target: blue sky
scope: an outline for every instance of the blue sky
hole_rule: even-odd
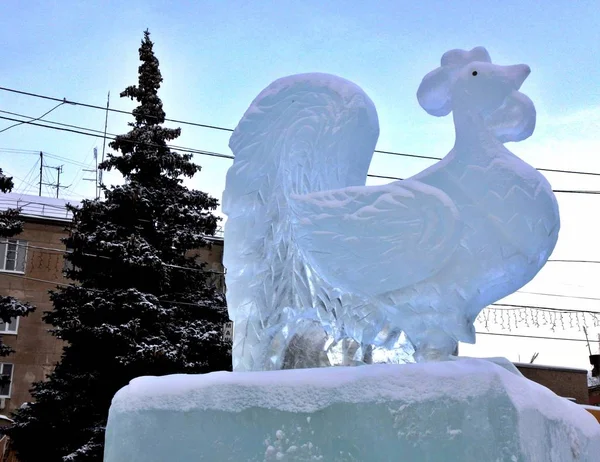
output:
[[[443,157],[453,144],[452,118],[433,118],[418,106],[415,94],[423,75],[438,66],[441,55],[449,49],[486,46],[494,61],[503,64],[527,63],[533,70],[521,90],[533,100],[539,113],[536,131],[530,139],[507,147],[537,167],[600,172],[600,4],[595,0],[563,1],[375,1],[175,1],[53,1],[4,0],[0,4],[0,42],[3,46],[0,67],[0,86],[103,106],[110,90],[111,107],[128,110],[134,107],[130,101],[118,99],[119,92],[137,80],[138,47],[144,29],[150,28],[164,79],[161,95],[168,117],[233,128],[253,98],[274,79],[290,74],[313,71],[335,73],[359,84],[377,105],[381,127],[378,149]],[[17,191],[37,191],[36,152],[41,150],[69,161],[47,157],[47,165],[64,165],[63,184],[71,184],[64,197],[80,198],[94,193],[89,173],[81,172],[82,165],[93,166],[92,149],[103,147],[99,139],[23,125],[0,134],[0,166],[16,177]],[[600,204],[600,196],[567,194],[559,196],[563,227],[555,258],[600,260],[595,212]],[[513,360],[529,358],[533,352],[540,351],[538,362],[586,367],[588,350],[584,343],[481,337],[475,347],[464,347],[464,355],[504,355]],[[577,296],[600,297],[596,288],[600,265],[549,263],[527,290]],[[228,133],[183,125],[183,134],[174,144],[229,154]],[[229,160],[197,156],[204,170],[188,184],[220,197]],[[104,112],[64,104],[46,117],[50,120],[103,130]],[[413,174],[429,165],[429,161],[375,154],[370,173],[398,176]],[[37,118],[56,103],[0,91],[0,109]],[[520,294],[512,297],[510,302],[576,309],[595,309],[599,301]],[[555,189],[600,189],[600,177],[548,174]],[[512,332],[519,333],[582,338],[578,329],[553,332],[540,328]],[[108,132],[125,133],[128,117],[110,113]],[[0,130],[12,123],[0,119]],[[108,179],[116,183],[120,179],[112,174]],[[594,335],[600,330],[589,326]]]

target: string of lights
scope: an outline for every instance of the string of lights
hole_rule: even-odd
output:
[[[585,339],[561,337],[538,336],[532,335],[515,334],[491,332],[476,331],[477,334],[510,337],[516,337],[534,339],[563,341],[584,342],[589,342]],[[18,278],[61,287],[68,287],[72,285],[70,284],[58,281],[52,281],[39,278],[30,277],[18,274],[2,273],[5,275]],[[190,302],[175,301],[173,300],[160,299],[161,302],[179,305],[197,306],[197,304]],[[102,292],[101,290],[88,288],[87,290]],[[590,343],[600,342],[600,340],[593,340],[589,340]]]
[[[576,329],[581,332],[588,328],[590,325],[594,327],[600,327],[600,312],[596,312],[588,310],[562,309],[536,306],[525,306],[508,309],[501,308],[497,305],[492,305],[478,315],[477,321],[482,324],[488,330],[490,323],[498,326],[503,330],[511,331],[523,326],[527,328],[545,326],[550,328],[554,332],[559,328],[564,331],[570,329]]]
[[[477,320],[487,329],[491,323],[507,331],[520,326],[532,327],[549,326],[554,332],[559,325],[563,330],[576,328],[580,331],[589,325],[600,327],[600,312],[591,310],[569,309],[537,305],[532,305],[500,303],[494,303],[481,312]],[[58,248],[38,246],[29,246],[25,244],[17,244],[25,247],[46,253],[63,254],[67,252]],[[205,273],[222,276],[226,273],[221,271],[199,270]],[[166,264],[170,266],[184,270],[196,270],[191,268]],[[60,273],[60,262],[56,261],[55,272]],[[33,266],[39,269],[44,268],[40,258],[38,264]],[[110,257],[86,254],[93,257],[106,258]],[[47,270],[52,271],[53,269],[46,265]]]

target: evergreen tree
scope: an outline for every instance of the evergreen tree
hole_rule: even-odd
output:
[[[20,209],[8,209],[0,212],[0,238],[4,239],[5,238],[11,237],[22,232],[23,228],[23,222],[19,219]],[[7,177],[0,167],[0,191],[3,193],[8,193],[12,191],[14,184],[11,177]]]
[[[7,323],[17,317],[26,316],[36,309],[29,304],[21,302],[17,299],[10,296],[0,295],[0,321]],[[23,223],[19,216],[21,211],[17,208],[10,208],[0,212],[0,243],[22,232],[23,228]],[[14,186],[12,177],[7,177],[0,167],[0,192],[5,193],[10,192]],[[0,357],[5,357],[14,352],[14,349],[4,344],[0,339]],[[10,378],[0,377],[0,385],[4,384]]]
[[[51,293],[54,310],[45,314],[45,320],[52,325],[53,334],[66,342],[61,361],[46,382],[36,383],[31,391],[35,401],[15,414],[15,424],[7,431],[22,462],[45,461],[102,461],[104,434],[110,402],[115,393],[137,376],[179,373],[202,373],[218,370],[231,370],[230,344],[222,341],[222,325],[228,320],[224,297],[211,282],[211,274],[189,254],[191,250],[210,245],[205,236],[214,234],[219,220],[211,213],[218,205],[217,200],[200,191],[190,190],[183,186],[181,177],[191,177],[201,168],[191,162],[191,155],[172,152],[166,144],[180,135],[180,129],[164,128],[165,114],[157,93],[163,77],[147,30],[140,47],[139,85],[126,88],[121,94],[140,103],[133,113],[135,119],[128,133],[118,137],[109,145],[121,155],[110,155],[100,167],[105,170],[117,169],[126,180],[124,185],[104,189],[105,200],[84,200],[79,208],[71,208],[73,215],[72,229],[65,242],[72,251],[66,258],[72,265],[66,276],[77,282]]]

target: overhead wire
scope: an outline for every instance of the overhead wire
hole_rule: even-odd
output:
[[[105,137],[114,140],[115,134],[109,135],[99,131],[62,123],[49,121],[44,121],[64,128],[34,123],[64,104],[76,105],[106,111],[131,115],[131,112],[113,108],[109,108],[63,99],[54,98],[38,94],[0,87],[0,90],[61,102],[59,104],[41,116],[30,120],[20,120],[0,117],[2,119],[15,121],[16,123],[0,131],[1,133],[19,125],[28,124],[45,128],[67,131],[79,134],[101,138]],[[483,335],[494,335],[512,337],[585,342],[588,340],[580,339],[538,336],[484,332],[476,332]],[[496,307],[502,306],[513,309],[529,308],[564,312],[599,313],[588,310],[571,310],[529,305],[491,304]],[[234,156],[178,146],[169,145],[170,148],[201,155],[233,159]],[[175,119],[165,118],[165,121],[211,129],[232,132],[230,128]],[[429,156],[380,150],[375,150],[376,153],[431,160],[441,160],[441,157]],[[559,169],[537,168],[542,171],[558,173],[600,176],[600,172],[591,172]],[[583,194],[600,194],[600,191],[588,190],[559,189],[554,191],[560,193]],[[566,260],[557,259],[548,261],[567,263],[600,263],[600,261],[580,260]],[[400,177],[371,174],[367,176],[375,178],[395,180],[401,180]],[[578,297],[559,294],[531,293],[534,294],[561,297],[596,299],[591,297]],[[65,285],[58,282],[20,276],[25,278],[52,284]],[[29,117],[5,111],[0,112],[22,117]],[[183,303],[170,301],[164,300],[169,303]],[[63,161],[71,161],[69,158]]]
[[[564,341],[585,342],[589,341],[585,339],[570,338],[560,337],[538,336],[519,334],[497,333],[489,332],[476,331],[477,334],[486,335],[497,336],[512,337],[516,337],[534,339],[540,339],[551,340]],[[588,342],[593,343],[600,342],[600,339],[596,340],[593,339]]]
[[[30,188],[35,188],[32,183],[25,180],[5,170],[4,170],[8,175],[20,181],[22,183],[18,186],[20,187],[15,187],[15,192],[18,193],[21,189],[23,194]]]
[[[30,249],[41,250],[49,252],[55,252],[65,254],[69,254],[74,252],[71,250],[32,245],[28,243],[26,244],[22,244],[17,242],[13,245]],[[210,274],[219,274],[223,275],[227,273],[222,271],[206,270],[196,268],[186,267],[178,265],[170,264],[162,262],[162,265],[168,267],[177,269],[186,270],[205,273]],[[83,256],[99,258],[112,260],[112,258],[108,256],[86,253],[82,253]]]
[[[104,138],[104,132],[96,134],[97,130],[82,127],[77,127],[77,129],[62,127],[56,127],[35,122],[31,122],[29,125],[61,131],[69,132],[99,138]],[[172,149],[193,154],[203,155],[222,158],[233,159],[233,155],[224,154],[192,148],[188,148],[170,144],[166,144],[166,146]],[[156,143],[136,141],[130,141],[134,144],[141,144],[149,146],[153,146],[162,147]],[[115,141],[117,135],[107,133],[106,138],[112,141]],[[17,119],[1,116],[0,119],[14,121],[19,120]]]
[[[106,134],[98,130],[90,129],[73,125],[50,121],[44,121],[44,122],[71,128],[76,129],[76,133],[98,137],[109,135],[110,138],[114,140],[117,135],[113,134]],[[15,126],[24,123],[28,123],[45,128],[60,129],[56,127],[53,127],[41,124],[32,124],[32,123],[48,114],[61,105],[66,103],[99,109],[106,110],[106,108],[67,100],[63,99],[58,105],[40,117],[27,121],[19,121]],[[169,145],[175,149],[184,150],[188,152],[232,159],[233,156],[207,151],[199,150],[179,146]],[[440,157],[395,152],[391,151],[377,150],[375,151],[384,154],[434,160],[440,160]],[[212,125],[195,123],[174,119],[164,119],[173,122],[228,131],[234,131],[223,127],[219,127]],[[600,175],[600,173],[592,172],[574,171],[558,169],[538,169],[541,170],[562,173],[572,173],[586,175]],[[586,190],[555,190],[555,192],[562,193],[589,194],[600,194],[600,191]],[[548,260],[557,262],[586,263],[600,263],[600,261],[574,260],[558,260]],[[398,177],[372,174],[369,174],[370,177],[377,178],[395,180],[402,180]],[[132,115],[131,112],[119,110],[113,108],[109,111]],[[29,117],[21,114],[13,113],[8,111],[0,111],[6,113],[20,117]],[[42,95],[36,95],[18,91],[13,91],[17,93],[27,94],[31,96],[43,97]],[[55,158],[70,161],[70,159],[54,156]],[[12,91],[13,90],[0,87],[0,90]],[[44,97],[44,98],[61,101],[55,98]],[[0,117],[9,120],[17,120],[3,117]],[[81,132],[84,130],[91,133]],[[97,135],[92,135],[92,133],[97,133]],[[81,165],[87,167],[87,165],[82,164]]]
[[[104,106],[94,105],[71,100],[63,99],[4,87],[0,87],[0,90],[33,97],[70,104],[74,106],[78,106],[117,113],[128,115],[133,115],[131,111],[122,110],[114,108],[108,108]],[[164,120],[170,122],[203,128],[229,132],[234,132],[231,128],[182,120],[178,119],[166,118]],[[374,152],[382,154],[432,160],[440,160],[443,158],[436,156],[431,156],[376,149]],[[541,171],[557,173],[587,175],[600,176],[600,172],[592,172],[568,170],[564,169],[540,168],[536,169]],[[600,195],[600,191],[595,193]]]
[[[571,313],[577,313],[600,314],[600,311],[587,310],[567,309],[537,305],[500,303],[493,303],[488,306],[491,307],[504,307],[496,309],[503,309],[506,311],[513,309],[530,309]],[[63,249],[51,247],[38,246],[29,244],[23,244],[17,243],[15,245],[31,249],[40,250],[51,252],[64,253],[73,253],[67,249]],[[210,270],[209,271],[169,264],[164,263],[165,266],[186,270],[199,271],[206,273],[223,275],[227,272],[223,272]],[[94,257],[106,259],[111,259],[111,257],[87,253],[83,253],[84,256]],[[555,294],[550,294],[540,293],[540,295],[553,295]],[[600,300],[600,298],[590,298],[594,300]],[[515,294],[524,293],[522,292],[515,292]],[[575,296],[571,298],[581,298]]]
[[[539,336],[519,334],[498,333],[490,332],[476,331],[477,334],[494,336],[515,337],[534,339],[539,339],[563,341],[588,342],[588,340],[583,339],[559,337]],[[7,273],[3,273],[4,275],[47,284],[62,287],[70,287],[73,285],[58,281],[52,281],[39,278],[35,278],[17,274]],[[175,301],[158,298],[161,302],[166,303],[182,305],[197,306],[198,304],[190,302]],[[97,292],[102,292],[100,289],[87,288],[85,289]],[[599,340],[589,340],[590,343],[595,342],[600,342],[600,338]]]
[[[76,127],[79,129],[75,129],[63,127],[56,127],[35,122],[31,122],[30,125],[56,130],[69,132],[89,136],[101,138],[105,135],[95,134],[93,132],[98,132],[92,129],[88,129],[84,127]],[[167,147],[178,151],[207,156],[230,159],[234,159],[234,156],[215,152],[192,148],[188,148],[176,145],[166,144]],[[553,192],[568,194],[585,194],[596,195],[600,194],[600,191],[592,190],[578,190],[556,189]],[[399,177],[378,175],[372,174],[368,174],[367,177],[380,178],[384,178],[394,180],[403,180]],[[161,146],[154,143],[137,141],[131,141],[135,144],[141,144],[149,146]],[[117,135],[111,134],[107,134],[107,139],[114,141]],[[1,116],[0,119],[11,120],[18,120],[2,116]],[[81,130],[86,130],[91,132],[90,134]],[[591,175],[596,173],[590,172]]]
[[[600,315],[600,311],[587,310],[567,309],[558,308],[533,305],[525,305],[502,303],[493,303],[488,306],[504,311],[507,311],[525,309],[529,309],[547,311],[565,313],[578,313],[593,314]],[[496,307],[504,307],[502,308],[495,308]]]
[[[540,339],[564,341],[588,342],[588,340],[582,339],[559,337],[539,336],[519,334],[498,333],[477,331],[476,334],[509,337],[517,337],[535,339]],[[5,275],[47,284],[65,287],[69,287],[73,285],[58,281],[53,281],[25,276],[19,274],[3,273]],[[160,302],[183,305],[197,306],[197,303],[168,300],[159,298]],[[85,289],[98,292],[102,292],[100,289],[87,288]],[[591,342],[600,342],[600,340],[589,340]]]
[[[92,170],[95,171],[94,165],[95,159],[96,154],[92,154],[92,158],[88,164],[84,164],[82,163],[81,167],[72,182],[71,190],[75,190],[80,183],[84,180],[84,176]]]
[[[0,87],[0,90],[14,93],[38,98],[55,101],[63,101],[71,105],[84,107],[117,113],[129,115],[132,115],[132,112],[113,108],[108,108],[104,106],[100,106],[69,100],[52,97],[8,88],[4,87]],[[164,118],[165,121],[187,125],[223,131],[232,132],[233,129],[218,126],[174,119],[168,118]],[[152,117],[154,116],[148,115],[146,117]]]
[[[562,298],[589,300],[597,301],[600,300],[600,297],[595,297],[579,296],[563,294],[546,293],[542,292],[520,291],[514,293],[517,294],[527,294],[544,296]]]
[[[595,260],[575,259],[550,259],[547,261],[551,262],[560,263],[580,263],[595,264],[599,264],[600,260]]]
[[[15,187],[15,192],[17,193],[22,190],[23,192],[30,188],[34,188],[29,179],[30,177],[37,168],[39,162],[39,158],[31,168],[26,175],[24,179],[22,179],[12,174],[10,175],[18,180],[22,183],[19,186]]]
[[[82,162],[77,161],[66,157],[53,154],[46,151],[41,151],[45,157],[57,160],[74,165],[82,167],[86,167],[89,165]],[[5,148],[0,148],[0,153],[11,154],[23,154],[34,155],[39,157],[40,151],[11,149]],[[48,122],[45,119],[44,122]]]
[[[11,148],[0,148],[0,152],[13,153],[19,153],[32,154],[39,155],[39,151],[34,150],[30,150]]]
[[[14,124],[1,130],[0,129],[0,134],[20,125],[27,124],[41,119],[52,112],[56,109],[66,103],[62,102],[60,103],[49,110],[42,115],[29,121],[22,121]]]
[[[555,296],[571,298],[581,298],[581,297],[557,294],[550,294],[546,293],[534,292],[519,291],[518,293],[531,294],[540,295]],[[553,260],[551,259],[547,262],[563,262],[586,263],[600,263],[600,260]],[[52,251],[60,252],[64,253],[66,250],[56,248],[52,248],[36,246],[29,245],[30,248]],[[600,298],[584,297],[587,299],[596,300],[600,300]]]

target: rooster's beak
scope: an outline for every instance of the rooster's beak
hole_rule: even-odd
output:
[[[506,77],[510,83],[514,86],[515,90],[519,90],[521,86],[526,79],[529,75],[531,71],[530,67],[524,64],[520,64],[518,65],[504,66],[505,73]]]

